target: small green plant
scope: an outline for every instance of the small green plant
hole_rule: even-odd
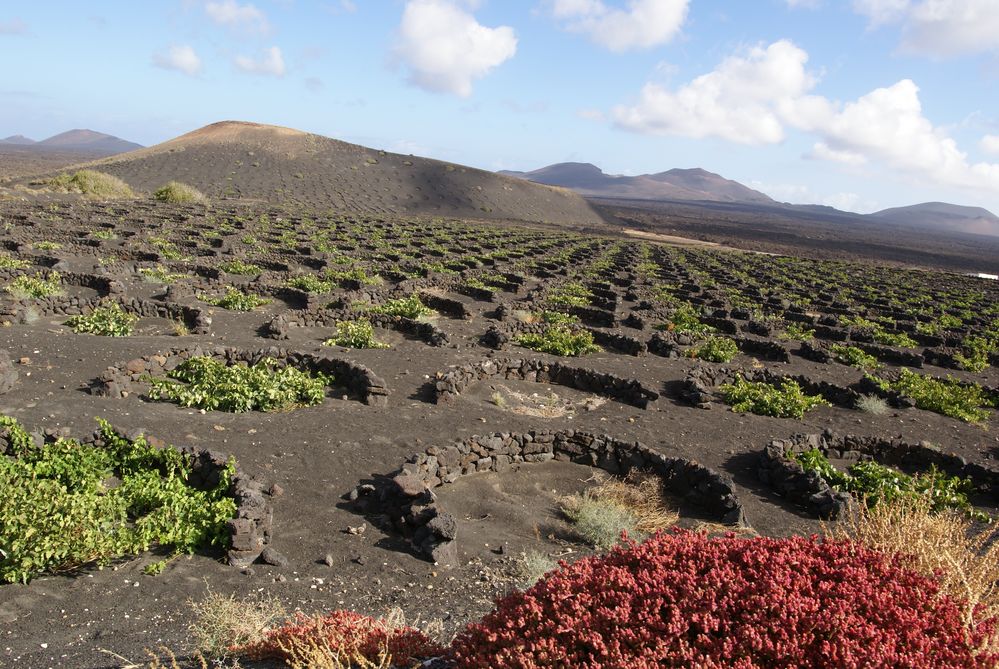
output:
[[[547,310],[542,310],[539,315],[538,319],[542,322],[552,325],[571,325],[579,322],[580,320],[578,316],[557,311]]]
[[[36,275],[32,276],[26,275],[21,275],[12,280],[5,288],[7,292],[21,299],[28,298],[39,299],[60,294],[62,290],[61,275],[57,272],[51,272],[46,276]]]
[[[807,471],[815,472],[836,490],[850,493],[864,500],[867,505],[873,506],[879,503],[916,502],[921,499],[929,502],[932,511],[937,512],[949,509],[957,509],[973,515],[979,519],[989,521],[989,515],[975,511],[968,498],[974,488],[971,480],[947,475],[932,465],[928,471],[912,476],[870,460],[858,462],[850,466],[847,472],[841,472],[834,467],[825,454],[818,449],[811,449],[790,455]]]
[[[196,203],[206,201],[206,196],[198,190],[191,186],[175,181],[171,181],[156,190],[153,194],[154,199],[164,202],[173,203]]]
[[[987,369],[990,365],[990,353],[996,350],[996,343],[989,340],[983,337],[975,336],[969,336],[962,343],[962,351],[954,355],[955,361],[959,364],[962,369],[973,372],[981,372]]]
[[[322,374],[314,374],[289,366],[279,367],[275,358],[265,358],[254,365],[228,365],[223,361],[207,356],[189,358],[167,374],[167,378],[149,378],[150,386],[149,396],[153,399],[166,399],[187,407],[238,413],[250,411],[279,411],[319,404],[324,400],[326,387],[332,382],[332,378]]]
[[[858,347],[838,344],[830,346],[830,350],[834,355],[834,359],[843,364],[855,367],[862,370],[872,370],[880,368],[880,364],[876,357],[867,353]]]
[[[715,328],[706,324],[702,323],[699,313],[688,303],[684,302],[678,304],[674,310],[668,322],[659,327],[660,329],[668,331],[699,336],[704,336],[715,331]]]
[[[373,326],[368,319],[357,319],[349,321],[337,321],[335,335],[322,343],[326,346],[339,346],[360,349],[384,349],[391,347],[387,344],[381,343],[375,339]]]
[[[362,268],[354,268],[349,270],[337,270],[327,269],[324,273],[325,277],[330,281],[337,284],[342,284],[347,281],[354,281],[361,285],[377,285],[383,282],[382,278],[376,274],[370,275]]]
[[[305,274],[293,277],[287,281],[286,285],[292,288],[315,294],[326,294],[332,292],[334,286],[334,282],[321,279],[315,275],[311,274]]]
[[[564,325],[547,326],[542,333],[526,333],[516,336],[513,341],[518,345],[534,350],[561,356],[578,356],[601,351],[600,347],[594,343],[593,333],[585,330],[573,331]]]
[[[29,266],[29,262],[25,260],[13,258],[10,254],[4,252],[0,252],[0,269],[23,269]]]
[[[809,341],[814,339],[815,329],[810,329],[799,323],[790,322],[786,324],[782,330],[777,335],[778,338],[785,341]]]
[[[261,267],[255,264],[245,262],[239,259],[235,259],[221,263],[218,267],[223,271],[230,274],[253,276],[259,274],[263,271]]]
[[[224,295],[220,297],[214,297],[203,294],[198,294],[198,299],[214,306],[218,306],[228,310],[237,311],[251,311],[257,307],[270,303],[269,299],[262,298],[256,295],[245,293],[234,287],[229,286]]]
[[[732,360],[739,352],[739,348],[735,341],[729,338],[718,336],[712,336],[704,343],[685,352],[687,356],[711,362],[720,363],[726,363]]]
[[[592,292],[581,283],[575,282],[570,282],[554,288],[548,292],[547,299],[548,304],[553,306],[570,307],[576,306],[583,307],[589,306],[594,296]]]
[[[558,563],[554,559],[547,555],[534,550],[529,550],[521,555],[517,565],[515,574],[519,581],[526,587],[532,586],[546,574],[558,567]]]
[[[368,307],[367,311],[373,313],[404,317],[414,319],[435,314],[434,310],[424,305],[419,296],[414,293],[407,297],[387,300],[382,304]]]
[[[792,379],[783,379],[779,387],[763,382],[750,382],[737,375],[735,383],[723,385],[720,389],[724,400],[735,412],[748,412],[760,415],[784,418],[802,418],[805,412],[819,406],[831,406],[822,396],[811,396],[805,394],[799,384]]]
[[[0,415],[0,429],[5,430],[8,444],[7,455],[0,455],[0,492],[5,502],[0,508],[0,582],[26,582],[39,574],[72,571],[90,564],[105,565],[120,557],[137,554],[156,546],[178,553],[190,553],[209,546],[225,547],[229,542],[224,523],[237,511],[230,489],[235,469],[232,461],[222,472],[216,487],[202,491],[187,485],[193,470],[191,457],[172,447],[154,449],[143,436],[132,441],[117,433],[107,422],[98,419],[101,444],[81,444],[67,438],[39,445],[15,419]],[[112,476],[119,482],[113,486],[107,485]]]
[[[141,268],[138,270],[143,279],[152,283],[171,284],[179,280],[186,278],[188,275],[181,273],[171,273],[165,266],[159,265],[155,268]]]
[[[119,304],[115,302],[111,302],[105,305],[96,307],[90,314],[74,316],[67,320],[65,324],[77,333],[86,333],[101,336],[122,337],[131,335],[135,325],[139,320],[138,316],[128,312]]]
[[[936,379],[913,372],[907,368],[903,368],[897,381],[890,381],[871,376],[867,376],[883,391],[893,391],[913,400],[917,408],[931,411],[967,422],[982,422],[989,419],[991,412],[984,407],[995,406],[996,400],[990,397],[980,385],[975,383],[965,384],[949,375],[944,379]]]
[[[86,197],[96,199],[132,199],[136,197],[130,186],[122,180],[113,176],[92,170],[80,170],[71,175],[66,173],[59,175],[48,182],[49,187],[58,191],[82,194]]]
[[[92,232],[91,235],[93,238],[103,240],[112,240],[117,239],[117,235],[113,229],[100,229]]]
[[[63,248],[62,244],[57,242],[51,241],[40,241],[32,244],[32,248],[45,251],[56,250]]]

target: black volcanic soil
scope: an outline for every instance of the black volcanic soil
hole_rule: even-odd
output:
[[[292,327],[288,341],[261,338],[258,331],[274,314],[298,312],[280,299],[246,314],[216,309],[209,335],[168,335],[162,321],[140,320],[139,333],[122,339],[77,335],[64,326],[65,316],[16,304],[5,292],[0,298],[9,325],[0,329],[0,348],[9,351],[20,377],[13,389],[0,397],[0,411],[32,428],[67,427],[80,437],[92,431],[98,415],[122,429],[141,428],[171,444],[205,446],[234,455],[242,468],[280,486],[284,493],[274,499],[275,526],[272,546],[288,558],[287,568],[258,564],[245,572],[224,564],[217,553],[176,559],[159,577],[142,576],[142,568],[158,556],[144,555],[101,570],[37,578],[27,585],[0,585],[0,666],[93,668],[123,665],[103,649],[135,662],[145,661],[143,649],[166,645],[182,655],[190,650],[188,601],[207,593],[268,594],[308,613],[345,607],[373,615],[401,606],[412,623],[440,618],[451,632],[489,610],[492,598],[512,587],[516,555],[530,549],[568,558],[589,552],[571,540],[554,507],[559,495],[583,488],[593,469],[561,462],[519,466],[504,474],[474,474],[440,490],[440,499],[459,519],[460,567],[444,570],[413,555],[399,537],[345,508],[342,497],[361,481],[396,470],[411,453],[475,434],[571,428],[644,443],[663,453],[691,458],[733,477],[751,526],[767,535],[817,532],[820,524],[804,510],[788,505],[755,479],[754,454],[773,439],[831,429],[841,434],[896,436],[915,442],[927,440],[988,466],[999,446],[999,418],[977,427],[919,409],[895,409],[880,417],[841,407],[818,408],[799,421],[737,414],[719,405],[708,411],[687,405],[674,390],[697,361],[606,351],[568,362],[638,381],[664,395],[647,410],[614,401],[554,418],[514,413],[488,401],[497,383],[576,400],[592,394],[545,384],[484,380],[450,404],[433,404],[431,385],[439,371],[492,357],[549,357],[514,347],[494,352],[478,342],[492,324],[499,303],[515,309],[538,308],[547,288],[569,279],[610,286],[617,300],[615,332],[647,342],[656,322],[628,292],[652,285],[635,271],[642,257],[660,266],[663,283],[700,280],[687,269],[714,267],[712,278],[738,290],[741,282],[723,272],[726,255],[685,250],[682,262],[664,247],[505,225],[480,226],[385,217],[328,217],[321,212],[248,206],[176,207],[140,201],[39,207],[0,203],[0,214],[9,224],[0,241],[9,253],[45,267],[122,281],[126,295],[165,302],[165,287],[142,281],[136,270],[160,265],[189,276],[177,283],[193,286],[169,299],[208,309],[193,293],[235,282],[261,292],[320,262],[389,274],[423,264],[470,260],[468,270],[393,278],[361,291],[337,290],[329,299],[384,298],[432,288],[465,305],[472,315],[466,321],[439,315],[433,322],[448,335],[451,344],[438,348],[400,333],[381,331],[391,350],[331,350],[368,367],[385,380],[392,394],[384,408],[331,396],[318,406],[276,414],[201,412],[133,394],[123,400],[92,396],[86,389],[106,368],[171,348],[221,344],[254,350],[273,345],[318,353],[329,328]],[[759,361],[742,354],[728,366],[759,367],[850,386],[862,377],[853,367],[811,362],[795,354],[789,363]],[[965,293],[981,291],[978,304],[996,304],[995,286],[949,276],[886,270],[873,274],[881,287],[926,284]],[[522,292],[499,291],[491,302],[459,294],[464,281],[499,271],[513,272],[526,280]],[[256,277],[214,276],[219,264],[230,257],[288,266]],[[977,374],[927,367],[921,373],[954,374],[995,387],[999,380],[996,368]],[[643,328],[627,327],[619,322],[632,313],[647,313]],[[31,245],[40,240],[60,242],[60,250],[37,250]],[[165,238],[185,259],[163,257]],[[114,230],[114,239],[94,238],[96,229]],[[320,238],[341,251],[319,252]],[[868,280],[858,266],[856,283]],[[366,523],[363,533],[347,531]]]
[[[884,264],[916,267],[966,273],[999,273],[999,237],[952,232],[937,232],[839,213],[835,215],[797,209],[737,203],[689,202],[659,202],[593,198],[592,202],[607,220],[628,228],[713,242],[740,249],[821,259],[862,260]]]

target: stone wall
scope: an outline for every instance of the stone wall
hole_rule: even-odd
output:
[[[816,448],[830,459],[851,463],[866,460],[870,460],[905,471],[924,471],[934,466],[948,475],[970,479],[977,492],[987,496],[995,503],[999,502],[999,470],[968,462],[963,457],[945,452],[927,442],[911,443],[898,439],[851,435],[841,436],[827,430],[823,434],[796,435],[789,439],[772,441],[761,453],[757,471],[759,479],[773,488],[778,494],[792,502],[810,509],[821,518],[839,518],[853,501],[849,493],[834,491],[825,480],[813,472],[806,472],[800,464],[788,457],[788,453],[797,453]]]
[[[626,379],[586,368],[569,366],[559,362],[551,362],[539,359],[489,359],[479,362],[453,367],[446,372],[438,372],[435,383],[435,402],[442,403],[453,401],[472,383],[495,377],[561,385],[587,392],[592,392],[627,404],[646,409],[660,397],[658,393],[645,387],[636,380]]]
[[[431,446],[413,456],[397,471],[355,488],[348,496],[355,510],[363,514],[385,516],[394,529],[408,537],[417,553],[444,566],[457,565],[457,521],[438,502],[434,490],[453,482],[462,476],[482,472],[502,472],[520,464],[552,461],[569,461],[602,469],[612,474],[624,476],[634,469],[650,472],[660,477],[666,492],[706,511],[723,524],[746,526],[744,510],[736,495],[733,482],[728,476],[685,458],[668,457],[638,442],[628,442],[586,432],[542,430],[523,433],[499,433],[477,436],[445,446]]]

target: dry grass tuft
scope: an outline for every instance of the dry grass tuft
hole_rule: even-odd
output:
[[[276,598],[268,597],[238,599],[233,595],[226,596],[209,591],[205,598],[200,601],[189,601],[195,615],[195,620],[189,628],[199,651],[210,658],[224,659],[230,657],[233,648],[261,641],[266,631],[286,618],[286,611]]]
[[[393,669],[392,657],[385,652],[381,652],[377,661],[370,661],[358,653],[348,656],[342,654],[333,648],[329,640],[324,638],[311,635],[303,638],[291,638],[287,644],[281,643],[280,647],[287,657],[286,664],[292,669]]]
[[[883,553],[898,555],[909,562],[912,568],[940,583],[942,593],[964,603],[964,623],[972,629],[982,622],[999,616],[999,546],[994,537],[993,527],[984,527],[957,511],[932,512],[930,499],[921,498],[878,504],[872,507],[856,504],[848,516],[834,526],[825,525],[826,536],[837,539],[852,539]],[[999,637],[987,641],[991,650],[999,650]]]
[[[129,185],[118,177],[92,170],[80,170],[71,175],[64,173],[48,181],[47,186],[53,190],[60,192],[78,193],[88,198],[104,200],[117,199],[134,199],[136,195]]]
[[[645,472],[633,472],[624,480],[600,474],[594,475],[597,485],[580,493],[565,497],[560,500],[561,510],[573,524],[577,533],[589,543],[599,548],[609,548],[617,544],[623,531],[633,538],[641,539],[645,535],[673,526],[679,521],[679,514],[668,507],[662,492],[661,482],[656,475]]]
[[[170,181],[155,191],[153,195],[156,200],[171,203],[196,203],[206,201],[206,196],[194,187],[177,181]]]

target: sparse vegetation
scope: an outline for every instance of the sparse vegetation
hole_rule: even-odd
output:
[[[874,370],[880,368],[881,365],[875,356],[868,354],[861,348],[853,346],[835,344],[830,347],[830,350],[834,355],[836,361],[846,365],[852,366],[862,370]]]
[[[263,271],[261,267],[255,264],[246,262],[239,259],[234,259],[220,264],[219,267],[222,271],[230,274],[251,276],[259,274]]]
[[[856,408],[861,411],[873,415],[885,415],[890,410],[887,401],[883,398],[876,395],[867,395],[861,395],[856,402]]]
[[[687,351],[686,356],[696,358],[710,362],[721,363],[726,363],[730,361],[739,353],[739,349],[735,341],[727,337],[711,336],[707,341],[700,345]]]
[[[366,310],[371,313],[383,314],[391,316],[399,316],[414,319],[435,314],[434,310],[424,305],[420,298],[416,293],[404,298],[390,299],[379,305],[368,306]]]
[[[194,620],[189,629],[198,650],[210,659],[225,660],[233,656],[234,649],[263,641],[267,632],[287,617],[285,609],[276,598],[264,596],[249,598],[238,598],[232,594],[227,596],[210,591],[202,600],[189,602],[194,615]]]

